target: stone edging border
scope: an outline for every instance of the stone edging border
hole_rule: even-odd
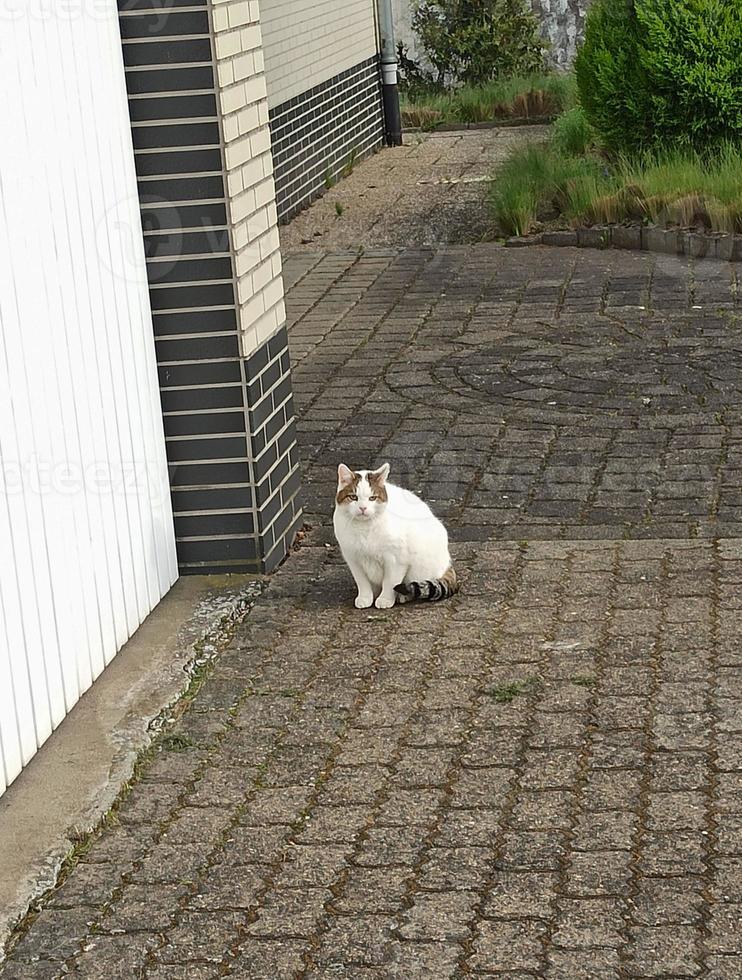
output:
[[[418,127],[403,125],[403,133],[433,135],[437,133],[449,134],[459,132],[472,132],[488,130],[534,126],[544,126],[553,123],[557,117],[553,115],[547,116],[521,117],[510,117],[499,120],[491,120],[473,123],[459,123],[441,124],[430,129],[424,129]]]
[[[559,231],[547,231],[530,236],[513,237],[505,241],[505,247],[521,247],[540,245],[605,249],[610,248],[731,261],[742,261],[742,236],[728,233],[707,234],[678,230],[668,230],[655,226],[606,225]]]

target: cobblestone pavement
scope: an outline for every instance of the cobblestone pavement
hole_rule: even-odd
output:
[[[487,203],[488,181],[497,167],[508,155],[513,146],[544,137],[549,130],[541,125],[427,134],[406,134],[404,147],[387,149],[360,164],[310,207],[280,230],[283,251],[321,248],[334,249],[385,246],[431,246],[492,240],[497,235]]]
[[[614,978],[687,977],[723,980],[742,977],[742,685],[742,415],[738,286],[733,265],[688,265],[641,254],[479,248],[296,256],[286,266],[311,533],[278,574],[108,827],[49,899],[11,954],[3,980],[73,977],[208,980],[215,977],[373,980],[484,977],[608,980]],[[390,459],[398,477],[426,494],[449,520],[463,592],[445,604],[359,612],[352,607],[352,583],[328,535],[333,473],[339,458],[353,465]]]

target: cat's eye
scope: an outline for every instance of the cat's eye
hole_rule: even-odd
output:
[[[348,495],[348,499],[352,501],[357,501],[358,499],[357,495],[353,494],[349,494],[351,495]]]
[[[370,496],[369,499],[371,501],[375,501],[379,498],[378,497],[374,495],[375,496]]]

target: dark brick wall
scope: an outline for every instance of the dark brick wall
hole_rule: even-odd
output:
[[[246,359],[240,354],[240,327],[235,294],[236,279],[228,221],[223,152],[208,11],[205,0],[190,3],[203,11],[153,10],[153,0],[119,0],[120,19],[160,383],[180,572],[268,571],[282,561],[301,520],[297,491],[299,481],[286,330],[282,328]]]
[[[328,176],[334,180],[351,160],[361,158],[380,146],[383,139],[383,120],[378,59],[374,57],[293,98],[271,110],[270,121],[275,169],[274,173],[279,219],[286,221],[307,205],[325,189]]]

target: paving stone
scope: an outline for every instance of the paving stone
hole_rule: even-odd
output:
[[[314,956],[315,962],[324,965],[356,963],[360,965],[375,966],[383,966],[391,956],[395,924],[394,918],[381,915],[365,915],[350,917],[339,917],[332,919],[322,939],[320,947]]]
[[[252,780],[258,771],[256,767],[251,769],[214,768],[206,770],[187,796],[189,807],[233,807],[242,802],[252,785]]]
[[[513,922],[501,921],[483,921],[478,928],[479,934],[474,944],[474,954],[470,962],[472,969],[478,972],[528,971],[528,973],[538,973],[543,957],[542,938],[546,930],[546,924],[534,921]]]
[[[196,881],[200,870],[205,864],[209,849],[190,846],[185,844],[177,845],[158,843],[144,856],[130,876],[132,881],[155,884],[179,884]]]
[[[501,868],[512,870],[533,870],[556,871],[560,866],[565,853],[565,842],[552,832],[508,832],[503,838],[498,863]]]
[[[411,908],[405,913],[399,931],[402,937],[408,939],[443,941],[455,941],[465,938],[468,932],[467,926],[478,897],[475,892],[458,892],[419,893],[413,897]]]
[[[120,827],[115,834],[104,834],[93,841],[88,851],[78,865],[83,867],[89,864],[104,864],[109,866],[113,875],[126,873],[151,850],[158,828],[148,824],[132,827]]]
[[[578,851],[600,851],[616,849],[630,850],[637,832],[638,814],[632,811],[614,810],[580,813],[572,837],[573,847]]]
[[[60,963],[43,960],[38,960],[33,962],[33,980],[58,980],[62,976]],[[5,980],[29,980],[29,963],[13,960],[4,964],[0,969],[0,976]]]
[[[318,806],[303,819],[300,830],[296,831],[295,838],[298,843],[309,843],[338,844],[354,842],[370,819],[371,811],[370,807],[361,807],[346,806],[340,807]]]
[[[241,818],[243,823],[254,826],[292,823],[297,820],[304,810],[311,794],[311,789],[305,785],[294,787],[270,788],[259,788],[258,792],[250,799]]]
[[[249,980],[275,980],[279,977],[291,977],[299,974],[303,966],[308,947],[302,941],[262,939],[250,937],[243,945],[239,952],[231,962],[231,975]]]
[[[637,892],[631,899],[633,921],[639,925],[650,926],[697,924],[701,919],[704,900],[702,879],[686,877],[668,878],[645,878],[639,882]]]
[[[725,956],[711,956],[707,958],[706,963],[707,970],[706,977],[710,980],[738,980],[739,974],[739,955],[727,955]]]
[[[213,965],[191,963],[187,965],[158,965],[146,971],[147,980],[217,980],[221,975],[219,968]]]
[[[168,932],[166,942],[156,953],[157,964],[163,964],[220,963],[225,956],[229,948],[237,944],[240,935],[246,924],[245,914],[241,912],[222,910],[216,913],[204,911],[187,911],[180,914],[178,923]]]
[[[550,790],[532,793],[522,790],[510,816],[511,825],[517,830],[538,831],[556,831],[568,829],[571,823],[571,813],[575,802],[571,793]]]
[[[78,906],[102,907],[110,898],[120,882],[120,877],[116,875],[115,871],[109,864],[77,864],[74,875],[71,875],[48,896],[48,906],[52,908],[72,908]]]
[[[622,935],[624,910],[622,901],[614,898],[577,898],[573,899],[559,899],[556,906],[556,926],[553,939],[555,946],[576,949],[587,949],[595,947],[608,947],[619,949],[624,944]]]
[[[203,850],[205,845],[215,845],[227,828],[233,818],[232,812],[228,808],[214,807],[182,807],[178,812],[176,817],[169,825],[162,838],[163,843],[168,846],[195,845],[201,845],[199,849]]]
[[[355,864],[371,867],[399,865],[415,865],[425,845],[425,825],[421,827],[383,826],[373,827],[365,833],[355,857]]]
[[[383,975],[398,980],[426,980],[432,976],[444,980],[456,976],[457,964],[461,954],[458,946],[437,942],[407,942],[390,944],[387,959],[383,968]]]
[[[461,249],[422,248],[340,256],[319,252],[286,259],[287,301],[308,535],[279,571],[177,724],[194,744],[183,753],[160,750],[108,826],[41,909],[3,967],[8,980],[58,977],[68,956],[80,976],[144,975],[161,980],[294,976],[380,980],[473,975],[597,980],[637,976],[738,978],[742,889],[741,674],[742,586],[742,413],[739,298],[730,266],[706,276],[687,258],[537,247],[516,251],[482,244]],[[334,542],[330,523],[336,463],[361,467],[389,460],[397,481],[422,493],[446,519],[463,590],[450,602],[360,613],[352,607],[352,582]]]
[[[710,935],[705,941],[705,948],[715,953],[742,956],[742,937],[739,926],[742,907],[739,903],[726,903],[712,910],[707,927]]]
[[[283,861],[275,876],[275,883],[292,887],[329,885],[335,880],[352,852],[352,846],[321,844],[323,845],[293,845],[285,851]]]
[[[707,842],[702,833],[680,831],[674,834],[655,834],[647,836],[644,843],[642,858],[642,869],[645,874],[656,876],[683,876],[689,874],[703,875],[707,871],[705,856]]]
[[[322,784],[321,796],[322,802],[329,805],[364,804],[369,804],[373,803],[378,792],[389,778],[389,770],[381,766],[336,766],[326,781]]]
[[[139,933],[135,935],[109,936],[91,936],[84,945],[81,952],[75,959],[71,975],[76,978],[91,980],[98,980],[101,976],[115,980],[129,980],[133,977],[142,976],[149,953],[158,946],[160,940],[156,934]]]
[[[701,967],[697,957],[698,953],[699,933],[689,926],[668,926],[655,928],[637,927],[631,931],[631,941],[629,949],[630,962],[628,970],[629,975],[646,977],[659,976],[693,977],[701,975]]]
[[[129,934],[139,931],[150,932],[155,931],[162,932],[168,929],[175,913],[182,901],[191,892],[188,885],[145,885],[131,884],[121,889],[110,905],[100,923],[100,927],[104,932]]]
[[[248,930],[251,935],[273,938],[290,937],[311,937],[316,931],[318,922],[323,914],[324,906],[332,897],[332,893],[325,889],[279,889],[270,891],[263,899],[257,913],[257,918],[249,925]]]
[[[547,964],[543,974],[551,980],[617,980],[621,976],[618,951],[608,948],[599,948],[585,951],[551,949],[548,954]]]
[[[400,909],[405,895],[407,883],[411,880],[411,874],[409,870],[388,867],[380,868],[366,868],[360,867],[352,869],[343,885],[341,894],[332,901],[332,909],[341,914],[358,913],[394,913]]]
[[[488,875],[492,859],[491,851],[481,847],[448,847],[436,846],[429,850],[419,873],[419,884],[422,889],[433,891],[447,891],[455,889],[478,888],[484,883]]]
[[[632,859],[628,851],[605,851],[572,855],[565,878],[565,893],[573,895],[623,895],[628,886],[632,872],[631,864]]]
[[[267,864],[277,859],[288,847],[287,840],[294,828],[289,824],[275,824],[265,827],[237,824],[230,826],[221,849],[212,856],[213,861],[230,865],[241,864]]]
[[[34,962],[38,960],[50,960],[61,963],[75,952],[82,942],[93,920],[93,914],[89,908],[77,908],[68,910],[44,909],[34,921],[33,927],[26,932],[12,950],[11,962]]]
[[[232,867],[219,865],[217,874],[209,874],[201,883],[199,889],[189,900],[189,907],[196,909],[210,910],[247,909],[253,907],[264,887],[265,871],[257,865]]]
[[[184,791],[184,787],[178,784],[168,785],[157,783],[147,784],[143,783],[139,792],[131,795],[124,800],[119,809],[117,816],[121,823],[128,824],[156,824],[165,819],[176,809],[179,800]]]
[[[552,908],[557,892],[557,875],[549,872],[507,872],[497,871],[489,884],[484,910],[485,916],[499,918],[539,918],[547,920],[552,917]]]

